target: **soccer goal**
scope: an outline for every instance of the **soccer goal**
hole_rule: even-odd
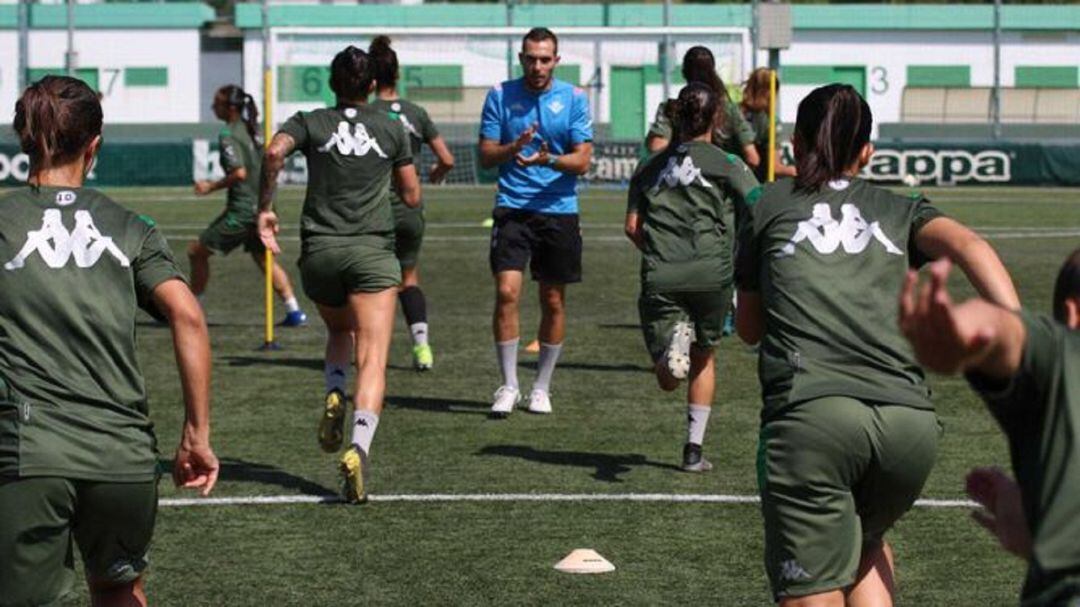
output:
[[[402,96],[425,106],[459,161],[448,179],[450,183],[475,183],[488,177],[475,163],[475,148],[480,112],[487,92],[492,86],[521,74],[517,55],[527,27],[470,28],[466,27],[276,27],[271,29],[270,50],[272,120],[278,125],[295,112],[330,105],[335,101],[328,85],[329,64],[335,53],[350,44],[366,49],[374,35],[390,35],[401,66],[399,89]],[[683,83],[678,69],[684,52],[695,45],[707,46],[716,56],[719,76],[733,89],[739,86],[749,70],[751,59],[750,34],[748,28],[728,27],[555,27],[561,60],[555,76],[583,88],[588,93],[598,143],[640,140],[664,95],[663,54],[666,38],[670,52],[670,96]],[[255,82],[248,82],[249,90],[259,90]],[[419,168],[426,172],[429,161]]]

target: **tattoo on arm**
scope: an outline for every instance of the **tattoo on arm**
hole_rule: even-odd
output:
[[[265,211],[271,208],[278,177],[284,166],[285,158],[295,149],[295,142],[291,136],[278,132],[273,138],[265,153],[262,168],[260,181],[259,212]]]

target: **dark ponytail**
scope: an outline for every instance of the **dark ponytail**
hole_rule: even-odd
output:
[[[374,38],[369,46],[368,52],[373,62],[373,76],[380,87],[395,87],[399,76],[399,65],[396,53],[391,47],[391,39],[383,34]]]
[[[227,85],[220,88],[218,92],[225,100],[228,107],[237,109],[251,139],[257,146],[261,144],[261,139],[259,135],[258,122],[259,113],[254,98],[237,85]]]
[[[339,101],[358,101],[366,98],[374,80],[371,57],[362,50],[350,45],[338,53],[332,61],[329,84]]]
[[[797,172],[796,188],[800,190],[816,191],[829,181],[843,176],[846,169],[856,160],[869,139],[872,126],[872,115],[869,105],[851,85],[831,84],[814,90],[799,103],[794,135]]]
[[[64,165],[77,158],[102,131],[103,115],[98,95],[84,82],[67,76],[46,76],[28,87],[16,102],[13,127],[20,141],[20,147],[29,157],[31,175],[48,168]]]
[[[716,65],[713,53],[707,48],[703,46],[695,46],[688,50],[684,56],[681,71],[684,79],[687,83],[700,82],[711,88],[717,98],[716,129],[721,131],[726,122],[726,108],[729,97],[726,86],[716,71]]]
[[[680,90],[678,98],[669,100],[665,106],[665,113],[673,128],[673,135],[671,139],[671,145],[675,145],[710,132],[714,127],[718,109],[717,96],[709,85],[699,82],[692,82]]]

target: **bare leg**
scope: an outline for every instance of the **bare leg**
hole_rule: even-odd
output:
[[[865,549],[861,557],[856,582],[847,592],[847,604],[852,607],[892,607],[895,590],[894,563],[891,547],[883,541],[872,549]]]
[[[188,244],[187,252],[190,266],[191,291],[197,296],[201,296],[205,291],[210,277],[209,258],[214,253],[197,240]]]
[[[519,271],[504,271],[496,274],[496,302],[493,320],[493,331],[496,342],[505,342],[519,338],[519,303],[523,280],[523,274]]]
[[[118,585],[88,579],[92,607],[143,607],[147,605],[142,576],[132,582]]]
[[[565,285],[557,284],[541,283],[539,296],[542,314],[541,322],[538,336],[541,343],[555,345],[561,344],[565,336]]]
[[[375,293],[354,293],[349,296],[348,308],[355,327],[355,348],[358,371],[354,398],[355,410],[369,412],[377,416],[382,412],[386,381],[386,369],[396,306],[396,288],[391,288]]]
[[[690,351],[691,360],[690,373],[690,381],[688,389],[688,403],[711,407],[715,394],[715,359],[713,350],[709,348],[701,348],[692,344]]]
[[[799,597],[785,597],[780,600],[779,607],[844,607],[844,593],[840,590],[833,591],[810,595]]]

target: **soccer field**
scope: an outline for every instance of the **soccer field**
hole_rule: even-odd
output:
[[[765,605],[771,601],[761,560],[762,528],[756,497],[755,468],[759,403],[755,353],[732,337],[720,347],[717,400],[704,448],[716,469],[700,476],[678,472],[685,432],[685,391],[661,393],[651,375],[637,319],[638,254],[622,235],[623,192],[593,189],[583,195],[584,283],[569,288],[567,341],[552,387],[553,416],[514,415],[502,422],[485,418],[498,381],[490,328],[493,289],[487,263],[488,233],[480,224],[490,214],[493,192],[488,189],[432,189],[425,193],[429,226],[420,262],[436,358],[434,371],[420,375],[411,370],[408,335],[400,317],[392,346],[386,406],[372,449],[372,503],[356,507],[315,501],[337,493],[336,457],[320,452],[314,432],[322,404],[323,329],[312,304],[302,298],[311,326],[278,331],[282,351],[262,354],[262,280],[246,254],[213,259],[206,304],[213,348],[213,445],[223,465],[214,498],[280,497],[279,503],[167,503],[160,509],[147,584],[152,604],[167,605],[568,604],[676,604]],[[943,433],[937,466],[923,493],[929,502],[912,510],[889,536],[896,549],[900,605],[1009,605],[1017,602],[1023,564],[999,550],[962,504],[964,474],[972,465],[1008,464],[1004,440],[989,416],[961,379],[932,378]],[[1059,189],[962,188],[926,192],[944,211],[988,235],[1012,272],[1026,307],[1048,312],[1054,276],[1064,256],[1080,243],[1080,191]],[[107,192],[130,208],[155,218],[186,270],[185,247],[221,209],[223,198],[196,199],[187,189],[118,189]],[[168,331],[146,319],[139,327],[140,351],[163,458],[170,459],[184,414]],[[302,190],[286,188],[279,194],[278,209],[283,218],[283,261],[298,287],[298,219]],[[579,546],[594,548],[617,566],[615,573],[574,577],[551,569],[554,563]],[[528,285],[522,312],[523,343],[533,337],[538,321],[535,285]],[[522,354],[519,374],[526,389],[535,371],[535,355]],[[162,499],[193,497],[162,480]],[[956,275],[957,292],[971,293]]]

